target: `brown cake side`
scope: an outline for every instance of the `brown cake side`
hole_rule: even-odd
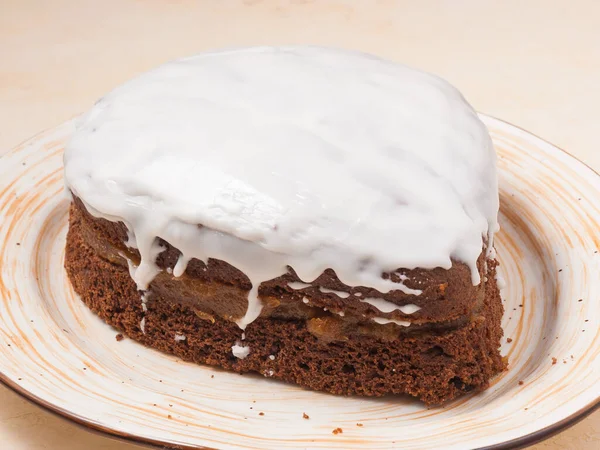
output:
[[[442,403],[466,392],[486,389],[491,378],[506,366],[499,352],[503,308],[495,278],[496,262],[480,263],[480,270],[487,281],[478,287],[471,286],[469,269],[458,265],[451,270],[410,271],[410,286],[424,291],[419,297],[400,293],[385,299],[396,304],[415,303],[423,309],[409,316],[396,311],[384,315],[355,296],[346,298],[314,288],[298,292],[288,286],[288,282],[297,280],[293,271],[281,278],[262,285],[259,293],[266,306],[263,314],[245,330],[244,345],[250,348],[250,354],[242,360],[234,356],[231,347],[239,341],[241,332],[233,320],[245,311],[244,294],[250,286],[244,275],[224,262],[209,260],[208,266],[194,259],[181,279],[175,279],[165,271],[151,284],[149,300],[142,310],[141,296],[130,276],[125,256],[135,262],[136,252],[125,247],[126,231],[123,225],[91,217],[77,199],[71,208],[65,267],[75,290],[89,307],[105,321],[141,343],[193,362],[213,365],[238,372],[254,372],[314,389],[338,394],[379,396],[390,393],[412,395],[430,404]],[[312,284],[337,290],[370,295],[367,288],[347,288],[330,273],[326,273]],[[179,253],[165,243],[166,249],[159,258],[159,267],[173,268]],[[381,316],[394,320],[412,320],[410,327],[375,323],[370,319]]]

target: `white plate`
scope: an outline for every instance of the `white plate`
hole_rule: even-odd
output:
[[[73,129],[73,121],[37,136],[0,159],[0,249],[1,257],[0,308],[0,379],[11,388],[43,406],[88,427],[138,442],[184,447],[283,449],[294,448],[429,449],[506,448],[533,443],[577,421],[600,404],[600,229],[600,176],[561,150],[520,129],[493,118],[482,116],[489,128],[499,155],[502,231],[496,240],[502,273],[508,285],[504,292],[506,311],[503,322],[506,338],[502,350],[510,359],[510,369],[495,379],[491,388],[482,394],[464,397],[441,408],[428,409],[414,400],[398,396],[379,399],[335,397],[249,375],[242,376],[183,362],[128,340],[116,342],[115,331],[95,317],[74,295],[63,268],[68,202],[63,194],[62,159],[63,145]],[[344,433],[331,433],[339,426]]]

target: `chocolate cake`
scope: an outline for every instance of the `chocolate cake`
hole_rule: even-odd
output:
[[[64,266],[75,290],[92,311],[121,332],[147,346],[196,362],[239,372],[252,372],[334,394],[379,396],[387,394],[410,394],[429,404],[440,404],[463,393],[485,389],[491,378],[506,366],[499,352],[503,308],[497,283],[493,238],[497,228],[498,199],[495,154],[486,128],[458,91],[437,77],[361,53],[312,47],[262,47],[209,53],[169,63],[132,80],[101,99],[81,120],[65,152],[65,177],[72,200]]]

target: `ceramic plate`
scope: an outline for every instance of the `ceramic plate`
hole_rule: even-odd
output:
[[[498,235],[497,246],[502,275],[506,278],[503,353],[510,358],[510,369],[496,378],[487,392],[462,398],[443,407],[428,409],[412,399],[397,396],[378,399],[336,397],[250,375],[242,376],[186,363],[128,340],[116,342],[116,331],[97,319],[74,295],[63,269],[68,203],[63,190],[62,149],[74,126],[72,121],[36,137],[0,158],[0,366],[2,382],[28,398],[53,411],[88,427],[139,442],[178,448],[232,448],[281,449],[302,448],[421,449],[507,448],[532,443],[574,422],[598,406],[600,395],[600,227],[600,176],[568,154],[522,130],[484,115],[499,155],[502,232]]]

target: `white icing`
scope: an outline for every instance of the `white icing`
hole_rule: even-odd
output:
[[[126,259],[128,266],[129,273],[132,278],[134,277],[136,272],[137,266],[128,258],[121,254],[120,254],[122,257]]]
[[[275,360],[275,356],[273,355],[269,355],[269,359],[271,360]]]
[[[145,334],[145,327],[146,319],[147,318],[143,317],[140,322],[140,328],[143,334]]]
[[[166,270],[167,273],[169,274],[173,274],[173,269],[171,267],[167,267]]]
[[[302,301],[304,302],[302,303],[308,304],[309,302],[308,298],[304,297],[303,297]]]
[[[391,323],[395,324],[399,326],[407,327],[411,325],[411,322],[384,318],[380,317],[375,317],[371,319],[378,324],[387,324]]]
[[[179,256],[178,260],[175,265],[172,272],[174,277],[180,277],[185,271],[190,258],[185,256],[183,254]]]
[[[331,293],[336,295],[341,298],[348,298],[351,294],[346,292],[328,289],[323,287],[319,287],[320,292],[325,293]]]
[[[136,249],[138,247],[137,246],[134,233],[133,232],[128,226],[127,229],[127,240],[125,243],[125,244],[127,247]]]
[[[386,300],[379,298],[374,298],[368,297],[359,301],[367,303],[373,306],[380,311],[384,313],[389,313],[398,310],[407,315],[412,314],[420,310],[422,308],[413,304],[409,304],[400,306]]]
[[[237,358],[239,359],[243,359],[247,357],[249,355],[250,351],[250,347],[241,345],[239,341],[236,344],[231,347],[233,355]]]
[[[186,336],[181,334],[175,334],[175,338],[174,336],[175,341],[180,342],[180,341],[184,341],[186,340]]]
[[[311,287],[311,285],[306,283],[300,282],[288,282],[288,286],[293,289],[296,290],[304,289],[310,287]]]
[[[147,303],[149,295],[149,292],[144,292],[141,297],[142,306],[142,310],[145,312],[147,312]]]
[[[341,311],[337,312],[338,315],[342,317],[346,316],[345,315],[345,312],[344,311]]]
[[[474,285],[480,282],[476,262],[486,237],[490,245],[497,226],[498,199],[495,155],[488,132],[476,113],[455,88],[437,77],[362,53],[313,47],[262,47],[209,53],[169,63],[128,82],[101,99],[81,120],[64,154],[67,187],[82,200],[92,215],[125,222],[133,232],[141,257],[140,266],[129,265],[139,290],[144,290],[159,271],[154,261],[161,250],[157,236],[182,251],[184,263],[191,258],[225,260],[245,273],[252,283],[245,316],[236,322],[242,329],[260,314],[262,306],[257,294],[260,283],[284,274],[291,265],[302,280],[313,280],[330,267],[346,286],[368,286],[384,293],[408,289],[402,284],[383,279],[380,274],[401,269],[451,267],[451,257],[470,265]]]
[[[362,295],[362,293],[360,292],[356,292],[354,295],[358,297],[361,297]]]

